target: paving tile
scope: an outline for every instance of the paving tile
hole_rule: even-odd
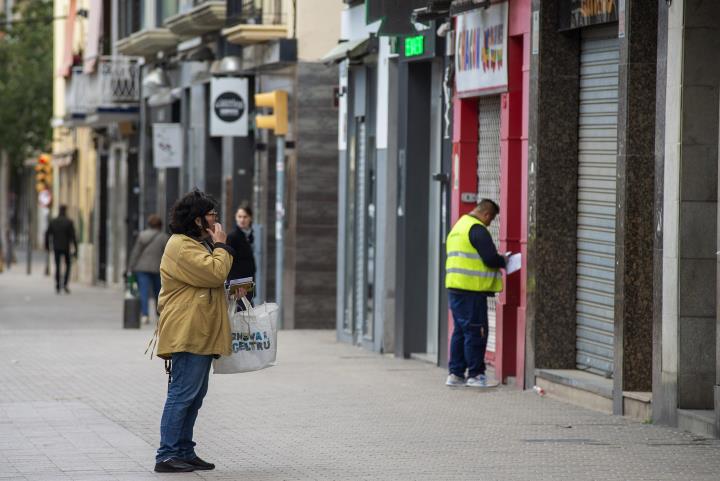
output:
[[[265,371],[240,375],[211,375],[209,392],[196,423],[197,454],[218,466],[214,471],[173,475],[171,479],[221,481],[339,480],[344,481],[453,480],[610,480],[717,481],[720,470],[720,443],[664,428],[597,413],[529,393],[503,388],[484,393],[444,387],[444,370],[420,362],[375,355],[335,341],[334,331],[289,331],[280,333],[278,365]],[[77,286],[71,296],[54,296],[50,279],[39,276],[26,277],[12,272],[0,274],[0,475],[0,480],[155,481],[170,478],[152,472],[167,384],[162,361],[142,357],[151,329],[125,330],[121,329],[121,291]]]

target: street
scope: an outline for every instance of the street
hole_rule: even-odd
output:
[[[162,361],[142,356],[153,329],[122,330],[122,293],[116,288],[93,288],[71,283],[72,295],[55,295],[51,279],[43,276],[37,264],[31,277],[20,264],[0,276],[0,480],[53,480],[132,481],[165,479],[250,480],[690,480],[716,480],[720,478],[720,441],[704,439],[667,428],[602,414],[534,394],[505,388],[480,393],[469,388],[451,389],[444,386],[445,371],[430,364],[375,354],[335,341],[335,331],[300,330],[280,332],[277,367],[243,375],[211,376],[210,390],[198,418],[195,435],[199,456],[217,464],[216,470],[169,476],[152,472],[167,381]]]

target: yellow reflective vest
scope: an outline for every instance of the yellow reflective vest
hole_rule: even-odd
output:
[[[454,226],[447,238],[446,246],[447,252],[445,286],[448,288],[479,292],[500,292],[503,288],[502,274],[499,269],[487,267],[470,241],[470,229],[475,225],[480,225],[486,229],[485,225],[475,217],[468,215],[463,215]]]

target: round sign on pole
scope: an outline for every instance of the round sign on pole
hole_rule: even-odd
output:
[[[240,96],[233,92],[224,92],[218,96],[214,105],[215,113],[223,122],[235,122],[241,118],[245,111],[245,107],[243,99]]]
[[[51,192],[47,189],[43,190],[38,193],[38,200],[40,204],[44,207],[49,207],[52,201],[52,196]]]

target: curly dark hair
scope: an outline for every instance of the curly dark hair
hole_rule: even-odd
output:
[[[198,238],[202,236],[203,232],[202,228],[195,223],[195,219],[199,217],[203,219],[208,212],[218,209],[218,205],[213,197],[196,189],[186,194],[175,203],[172,209],[170,220],[170,231],[174,234],[183,234],[192,237]]]

